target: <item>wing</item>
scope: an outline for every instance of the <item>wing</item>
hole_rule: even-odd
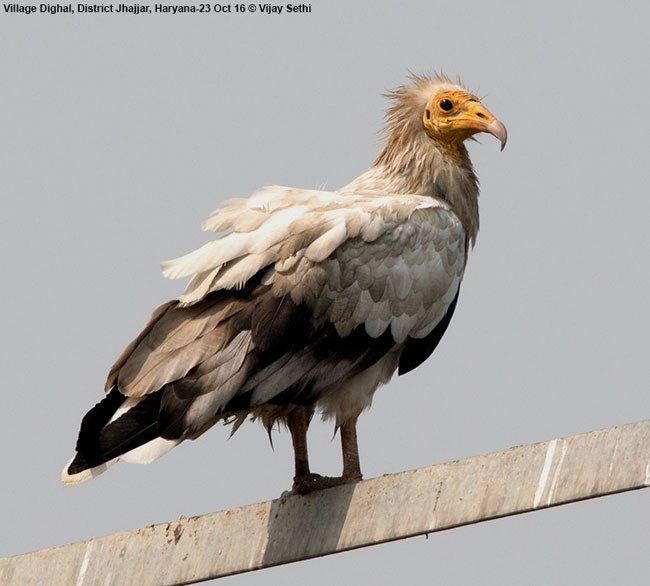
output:
[[[461,223],[444,202],[430,197],[410,195],[342,195],[338,193],[268,186],[247,200],[230,200],[204,224],[204,229],[217,231],[232,230],[226,235],[181,258],[163,263],[163,273],[171,279],[195,274],[180,300],[185,306],[195,303],[211,292],[241,288],[254,276],[264,270],[263,283],[271,285],[275,296],[289,295],[296,304],[304,303],[311,309],[318,324],[333,323],[341,336],[345,336],[362,323],[371,337],[379,337],[389,326],[395,342],[402,343],[407,337],[422,338],[428,336],[445,314],[457,293],[466,261],[466,239]]]

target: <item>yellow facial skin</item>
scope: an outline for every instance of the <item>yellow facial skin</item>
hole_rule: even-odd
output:
[[[484,132],[494,135],[501,143],[501,151],[505,146],[507,139],[507,131],[504,125],[489,112],[476,96],[466,91],[456,90],[442,90],[430,99],[423,114],[423,122],[425,130],[431,138],[445,145],[452,147],[477,133]]]

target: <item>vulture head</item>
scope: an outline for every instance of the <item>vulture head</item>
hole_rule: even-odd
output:
[[[485,132],[493,135],[501,142],[501,151],[505,146],[507,139],[507,132],[505,126],[491,114],[487,108],[480,102],[479,98],[464,89],[450,88],[445,88],[434,93],[427,102],[422,115],[422,123],[425,131],[430,138],[444,145],[452,145],[460,143],[478,133]]]
[[[391,151],[403,150],[406,141],[412,140],[417,141],[425,136],[444,151],[456,151],[464,141],[481,132],[492,134],[500,141],[502,151],[505,146],[507,138],[506,128],[481,102],[479,98],[464,87],[440,73],[432,77],[416,75],[412,75],[408,83],[386,94],[393,103],[387,112],[386,139],[386,150]]]

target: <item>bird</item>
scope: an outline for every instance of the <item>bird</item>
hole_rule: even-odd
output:
[[[74,456],[62,471],[61,480],[68,485],[93,478],[119,460],[150,463],[186,439],[196,439],[218,422],[231,425],[233,434],[246,420],[259,420],[269,434],[284,425],[290,433],[294,455],[293,493],[300,494],[362,480],[357,434],[357,419],[371,404],[375,391],[395,374],[404,375],[422,364],[433,352],[446,331],[456,307],[469,250],[474,246],[479,228],[478,181],[465,144],[479,133],[492,134],[505,148],[507,129],[462,82],[439,73],[431,75],[411,74],[403,84],[386,94],[390,102],[382,135],[383,145],[370,168],[337,191],[266,186],[249,197],[228,200],[203,223],[204,230],[218,233],[216,238],[190,253],[160,265],[165,278],[191,277],[182,295],[158,307],[138,336],[127,346],[108,373],[104,398],[82,418]],[[317,412],[340,434],[343,467],[340,477],[319,476],[310,469],[306,430]]]

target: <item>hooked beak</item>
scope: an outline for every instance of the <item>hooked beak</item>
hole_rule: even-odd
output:
[[[507,141],[507,131],[505,125],[501,122],[477,100],[471,100],[466,103],[464,110],[459,116],[456,123],[462,128],[472,134],[483,132],[491,134],[501,142],[501,152],[504,148]]]
[[[499,140],[501,144],[501,152],[504,149],[507,142],[507,130],[504,124],[495,118],[492,122],[485,126],[484,132],[491,134]]]

